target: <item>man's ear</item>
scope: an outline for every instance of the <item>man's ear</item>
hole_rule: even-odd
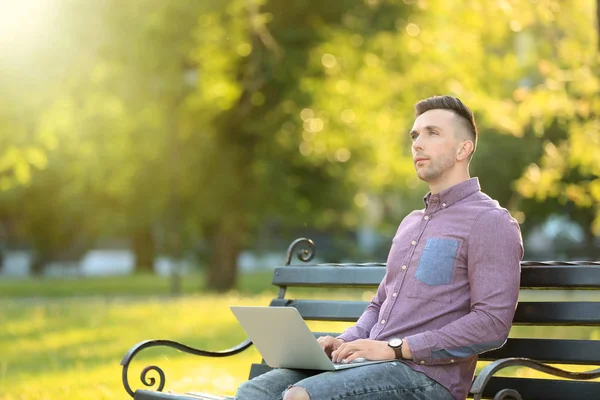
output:
[[[461,161],[469,157],[472,153],[474,149],[474,145],[472,141],[471,140],[467,140],[462,142],[460,146],[456,157],[458,161]]]

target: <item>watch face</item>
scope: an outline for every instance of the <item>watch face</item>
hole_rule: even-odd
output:
[[[389,340],[389,346],[395,348],[400,347],[402,344],[402,339],[396,338]]]

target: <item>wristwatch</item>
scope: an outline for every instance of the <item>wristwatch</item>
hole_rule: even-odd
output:
[[[393,338],[388,341],[388,346],[392,348],[394,350],[396,359],[403,359],[402,352],[402,348],[403,340],[399,338]]]

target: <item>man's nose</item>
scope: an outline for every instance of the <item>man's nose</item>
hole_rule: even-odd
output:
[[[422,140],[421,142],[420,135],[416,137],[412,144],[412,146],[413,150],[418,151],[422,151],[423,149]]]

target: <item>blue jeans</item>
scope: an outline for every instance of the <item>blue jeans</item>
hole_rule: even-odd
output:
[[[281,400],[286,390],[291,386],[298,386],[304,388],[309,394],[311,400],[340,400],[344,399],[371,400],[401,399],[412,400],[453,400],[453,396],[442,386],[422,373],[415,371],[404,363],[395,361],[373,364],[335,371],[318,371],[279,369],[275,369],[246,382],[239,387],[235,399],[240,400]]]

